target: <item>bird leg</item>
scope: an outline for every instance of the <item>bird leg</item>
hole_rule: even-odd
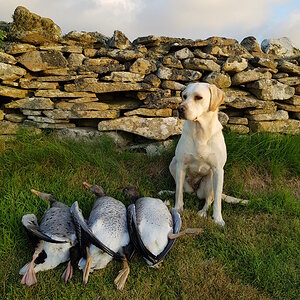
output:
[[[118,290],[122,290],[124,287],[127,279],[130,272],[130,270],[128,262],[126,256],[123,261],[123,269],[119,271],[119,273],[117,277],[115,278],[114,283],[116,286]]]
[[[86,254],[87,252],[86,262],[83,273],[83,282],[86,284],[88,281],[90,270],[91,269],[92,257],[90,254],[89,249],[90,248],[86,247]]]
[[[40,241],[38,244],[36,249],[34,253],[31,261],[29,264],[27,269],[22,278],[21,283],[21,284],[25,284],[28,286],[30,286],[37,283],[37,281],[34,269],[34,263],[36,259],[42,251],[43,249],[43,241]]]
[[[198,235],[202,233],[203,231],[203,229],[199,228],[189,228],[185,229],[185,230],[175,234],[174,233],[170,233],[168,236],[169,239],[173,239],[183,236],[187,234],[191,234]]]
[[[72,261],[69,261],[67,267],[63,273],[62,276],[62,278],[66,284],[72,277],[73,275],[73,268],[71,262]]]

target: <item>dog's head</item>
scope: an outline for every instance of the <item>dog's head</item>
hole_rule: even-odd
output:
[[[216,111],[221,104],[225,98],[225,93],[214,85],[206,83],[193,83],[189,84],[181,94],[183,102],[178,108],[178,112],[179,118],[189,120],[195,120],[199,118],[203,113],[211,111]]]

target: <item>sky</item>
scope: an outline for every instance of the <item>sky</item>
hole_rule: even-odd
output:
[[[300,48],[300,0],[18,0],[0,0],[0,20],[10,22],[15,8],[20,5],[41,16],[51,18],[56,24],[60,26],[64,34],[72,30],[81,31],[97,31],[110,37],[116,29],[120,30],[132,41],[138,37],[150,35],[191,38],[192,39],[203,39],[213,36],[219,36],[236,39],[240,41],[246,36],[255,36],[259,42],[266,38],[278,38],[284,36],[290,38],[296,47]]]

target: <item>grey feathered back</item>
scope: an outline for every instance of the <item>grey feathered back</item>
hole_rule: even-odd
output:
[[[126,209],[125,205],[121,202],[113,198],[108,196],[103,196],[105,197],[98,198],[95,203],[89,217],[88,222],[89,227],[92,227],[97,221],[97,220],[101,219],[106,231],[114,237],[118,235],[123,232],[124,228],[127,229],[127,221],[124,217],[124,213],[126,216]]]

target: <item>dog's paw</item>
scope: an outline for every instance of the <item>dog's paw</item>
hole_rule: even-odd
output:
[[[202,209],[203,210],[199,210],[197,213],[198,216],[206,218],[207,216],[207,211]]]
[[[221,218],[214,218],[214,222],[219,225],[221,226],[225,226],[225,223],[223,219],[222,220],[222,216]]]

